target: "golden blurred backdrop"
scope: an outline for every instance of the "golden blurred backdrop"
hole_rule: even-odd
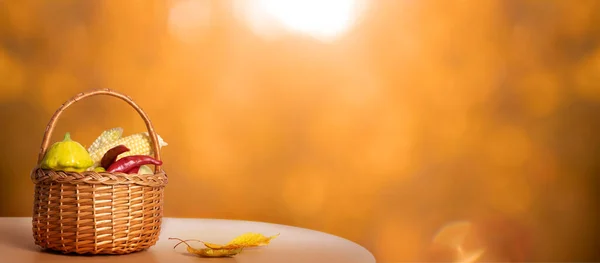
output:
[[[31,216],[33,189],[28,173],[34,166],[45,127],[55,109],[76,93],[93,88],[110,88],[130,95],[149,115],[156,129],[169,145],[161,151],[170,180],[166,190],[165,216],[255,220],[305,227],[341,236],[368,248],[380,262],[450,261],[449,252],[431,242],[439,229],[450,222],[465,221],[473,224],[470,247],[486,249],[480,261],[600,261],[598,173],[600,110],[600,1],[594,0],[381,1],[367,0],[312,1],[276,0],[192,0],[64,1],[0,0],[0,175],[0,216]],[[67,131],[86,147],[105,129],[123,127],[126,135],[144,131],[144,123],[133,109],[117,99],[101,95],[76,104],[64,113],[52,138],[57,141]]]

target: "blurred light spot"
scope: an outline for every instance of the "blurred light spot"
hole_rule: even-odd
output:
[[[272,34],[272,32],[277,31],[273,22],[289,30],[308,35],[324,41],[329,41],[348,31],[360,14],[362,0],[330,0],[326,1],[314,0],[258,0],[256,1],[248,1],[252,4],[246,4],[247,1],[239,1],[242,14],[253,29],[260,34]]]
[[[452,262],[456,257],[456,251],[446,246],[444,246],[437,244],[432,244],[424,253],[423,260],[419,262]]]
[[[537,183],[541,183],[545,184],[550,183],[554,183],[557,178],[559,171],[557,164],[559,163],[556,156],[552,149],[546,148],[536,149],[535,152],[536,152],[535,157],[532,161],[532,166],[531,176]]]
[[[489,215],[485,216],[479,220],[475,227],[475,232],[480,244],[486,246],[485,257],[485,262],[530,262],[530,257],[532,252],[531,248],[532,242],[531,230],[533,230],[529,224],[524,221],[523,214],[515,216],[522,218],[518,219],[513,216],[501,212],[495,215]],[[548,237],[544,234],[538,232],[537,240],[544,239]],[[569,214],[568,217],[571,218],[575,215]],[[555,232],[552,228],[549,232]],[[527,211],[528,214],[533,211]]]
[[[436,243],[445,245],[453,247],[457,247],[462,245],[466,237],[470,231],[472,226],[471,222],[467,221],[456,221],[444,225],[434,237],[433,242]]]
[[[556,79],[555,74],[545,73],[537,73],[523,78],[519,85],[518,89],[522,94],[525,101],[524,105],[529,111],[532,116],[542,117],[552,113],[556,109],[560,102],[560,93],[558,80]]]
[[[397,215],[390,215],[390,216],[382,218],[379,224],[375,225],[376,244],[375,252],[378,256],[378,262],[389,262],[412,261],[418,257],[420,248],[422,243],[422,234],[419,228],[420,222],[415,222],[412,220],[408,220]]]
[[[475,250],[475,251],[462,254],[458,260],[455,262],[460,263],[471,263],[475,262],[482,256],[485,251],[486,250],[480,249],[479,250]]]
[[[461,150],[464,150],[463,140],[467,131],[469,125],[470,125],[468,117],[468,110],[464,104],[458,104],[457,102],[456,106],[445,108],[443,112],[440,113],[440,117],[443,116],[436,124],[435,128],[432,128],[432,134],[436,136],[439,152],[443,156],[446,158],[452,158],[460,153]]]
[[[373,116],[376,124],[370,128],[373,132],[372,136],[363,138],[365,142],[365,149],[358,154],[357,165],[364,164],[360,168],[365,173],[369,173],[378,176],[371,178],[365,186],[373,187],[372,183],[379,185],[386,184],[393,180],[402,180],[408,178],[400,176],[409,170],[411,162],[414,139],[413,129],[415,117],[407,112],[403,114],[396,114],[390,111],[379,113]],[[401,111],[400,107],[398,107],[397,111]],[[405,108],[401,110],[407,111]]]
[[[372,206],[378,199],[376,195],[363,194],[365,195],[358,194],[351,189],[344,188],[343,186],[336,189],[333,186],[327,189],[328,197],[323,208],[324,212],[319,213],[317,218],[321,223],[323,227],[331,232],[345,233],[345,238],[352,240],[359,240],[366,235],[371,236],[372,231],[364,231],[372,224],[371,217],[366,215],[372,214],[373,210]],[[340,224],[340,218],[344,218],[344,224]]]
[[[497,175],[491,176],[490,185],[486,191],[488,192],[487,196],[490,200],[494,208],[507,214],[514,215],[525,212],[531,207],[532,201],[532,197],[531,188],[527,181],[527,179],[524,175],[516,174],[513,176],[499,174]]]
[[[21,36],[29,35],[33,35],[39,29],[36,25],[36,17],[40,17],[40,9],[37,3],[22,1],[18,1],[7,6],[3,5],[3,10],[10,10],[10,12],[3,13],[7,17],[2,17],[7,19],[8,25],[17,32],[20,32]],[[5,1],[2,1],[2,4],[5,4]]]
[[[175,3],[175,5],[170,8],[168,22],[171,33],[177,37],[182,41],[187,42],[194,41],[210,23],[210,8],[208,0],[182,0]]]
[[[9,100],[13,99],[20,95],[23,91],[23,87],[24,75],[22,66],[18,62],[11,58],[10,54],[6,54],[4,50],[0,49],[0,75],[2,76],[2,80],[0,82],[0,101]]]
[[[472,223],[468,221],[455,221],[444,225],[434,237],[433,242],[434,245],[441,245],[446,246],[453,250],[454,253],[453,262],[468,263],[474,262],[482,256],[485,250],[480,248],[471,252],[464,243],[468,236],[472,236]]]
[[[579,95],[585,98],[597,101],[600,101],[600,86],[597,84],[600,83],[600,48],[594,54],[584,61],[579,65],[576,73],[575,80],[577,85],[575,85],[576,91]]]
[[[42,86],[39,91],[40,93],[41,104],[44,110],[49,113],[54,113],[61,104],[66,100],[81,91],[81,82],[78,78],[67,72],[55,71],[46,73],[39,81],[38,85]]]
[[[580,1],[575,5],[568,5],[568,8],[564,8],[561,15],[563,16],[560,20],[561,22],[556,30],[557,30],[570,37],[577,38],[587,34],[587,30],[591,27],[587,25],[593,25],[594,21],[593,19],[597,17],[595,12],[598,10],[597,1],[593,0],[591,1]]]
[[[529,138],[526,133],[522,128],[509,126],[504,126],[497,129],[488,139],[489,146],[488,153],[493,163],[500,166],[515,167],[521,166],[530,157],[531,151],[531,143]]]
[[[319,212],[322,209],[325,197],[325,189],[326,187],[325,176],[320,176],[313,174],[299,173],[286,177],[281,190],[284,201],[291,212],[302,215],[312,215]]]
[[[342,80],[341,78],[339,85],[331,87],[331,89],[335,94],[335,96],[339,96],[340,100],[352,107],[360,108],[372,106],[374,101],[380,101],[384,98],[383,91],[384,85],[381,78],[376,75],[369,67],[363,64],[363,60],[355,57],[347,57],[339,62],[338,66],[340,74],[347,75]]]
[[[187,112],[186,116],[189,121],[181,122],[181,140],[188,142],[182,145],[186,147],[190,153],[181,156],[180,158],[193,165],[190,167],[194,173],[185,173],[192,178],[197,178],[208,179],[215,176],[228,176],[232,174],[236,174],[236,170],[243,164],[243,160],[236,158],[235,147],[232,145],[223,131],[223,124],[219,121],[223,119],[222,113],[216,111],[212,109],[212,105],[208,103],[200,107],[197,105],[185,103],[182,111]],[[227,180],[214,180],[217,181],[229,181]]]

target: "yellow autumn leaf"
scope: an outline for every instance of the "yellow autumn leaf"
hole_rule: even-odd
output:
[[[206,248],[202,249],[196,250],[196,254],[207,257],[226,257],[233,256],[240,253],[243,249],[244,248],[228,249],[215,249]]]
[[[187,252],[197,255],[207,257],[229,257],[241,253],[244,248],[251,247],[264,246],[269,244],[271,240],[278,236],[278,234],[268,237],[258,233],[253,233],[249,232],[241,235],[235,238],[225,245],[221,245],[197,240],[184,240],[177,238],[168,238],[171,240],[176,240],[181,241],[173,247],[176,248],[179,244],[184,243],[187,247]],[[189,241],[197,241],[202,243],[207,247],[198,249],[191,246],[187,243]]]
[[[179,244],[183,243],[187,246],[187,250],[189,253],[205,257],[230,257],[238,254],[242,252],[243,248],[223,249],[202,248],[198,249],[193,247],[186,242],[189,241],[197,241],[195,240],[183,240],[176,238],[168,238],[171,240],[179,240],[180,242],[173,247],[176,248]]]
[[[216,249],[226,249],[241,248],[250,247],[263,246],[269,244],[272,239],[273,239],[280,235],[278,234],[268,237],[258,233],[254,233],[250,233],[246,233],[239,236],[234,239],[225,245],[221,245],[205,242],[202,243],[209,248]]]

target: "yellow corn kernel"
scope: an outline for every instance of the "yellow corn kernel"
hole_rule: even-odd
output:
[[[118,127],[110,129],[104,131],[91,145],[88,149],[88,152],[93,152],[97,151],[100,146],[103,145],[108,144],[117,140],[122,137],[123,129],[124,128]]]

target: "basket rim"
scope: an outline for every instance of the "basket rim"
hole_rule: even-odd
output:
[[[129,174],[121,172],[103,172],[89,171],[77,172],[43,169],[38,166],[32,170],[30,175],[31,179],[34,184],[60,183],[97,185],[136,185],[158,187],[165,187],[168,183],[168,177],[164,170],[156,171],[152,174]]]

